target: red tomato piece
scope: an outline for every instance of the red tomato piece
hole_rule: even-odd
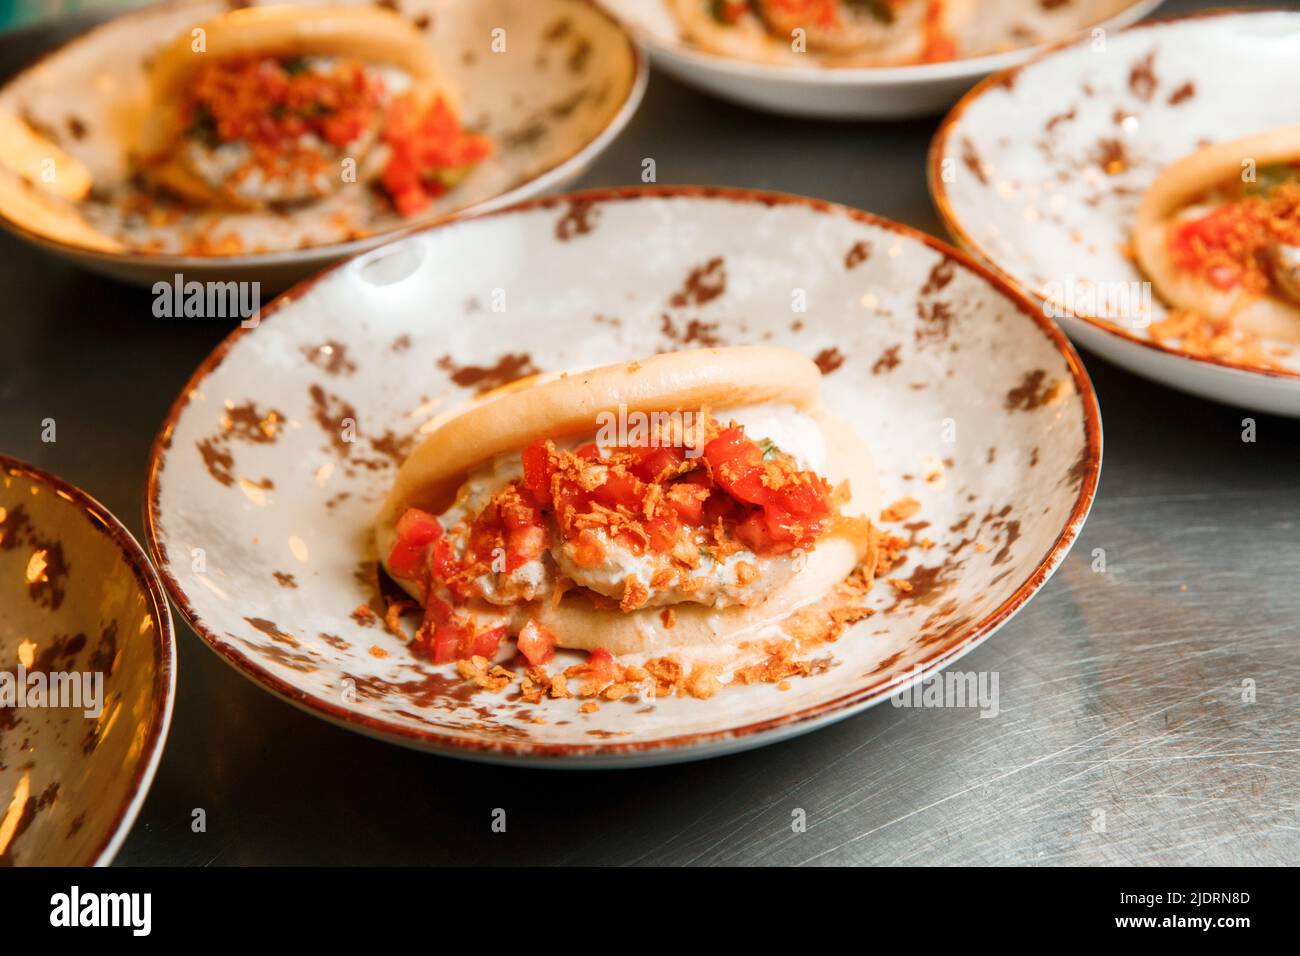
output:
[[[473,635],[469,642],[468,653],[463,657],[478,656],[484,657],[490,660],[496,655],[501,641],[505,635],[506,629],[504,624]]]
[[[440,539],[443,534],[442,525],[435,516],[416,508],[409,508],[400,518],[396,527],[397,539],[390,553],[387,564],[390,572],[398,577],[410,579],[416,576],[423,562],[425,551],[429,544]]]
[[[758,445],[745,437],[742,428],[734,427],[723,432],[705,446],[703,453],[717,484],[727,493],[741,501],[757,504],[765,502],[767,490],[763,483],[763,454]]]
[[[632,467],[633,472],[644,481],[661,481],[675,474],[685,458],[685,450],[679,447],[671,446],[650,447],[634,446],[627,449],[637,456],[637,460]]]
[[[531,617],[521,630],[517,639],[517,646],[530,665],[539,666],[546,664],[554,657],[556,642],[554,634],[548,629],[538,624]]]
[[[555,470],[546,443],[539,439],[526,446],[522,453],[523,475],[523,487],[535,503],[542,505],[549,503],[552,478]]]
[[[434,663],[450,663],[460,658],[462,645],[467,635],[463,627],[456,622],[450,620],[444,623],[437,624],[434,631],[431,655]]]
[[[603,681],[612,681],[614,676],[614,662],[612,654],[606,649],[599,647],[591,651],[585,665],[586,673],[593,678]]]
[[[709,485],[707,475],[700,473],[691,475],[668,486],[665,493],[666,499],[682,523],[691,526],[698,526],[704,523],[704,506],[709,497]]]
[[[594,489],[591,498],[609,507],[622,506],[635,513],[640,512],[643,505],[645,490],[644,484],[634,476],[628,473],[611,471],[604,483]]]
[[[649,538],[650,547],[654,552],[665,553],[671,551],[677,539],[679,526],[674,516],[668,515],[657,515],[644,521],[644,526]]]

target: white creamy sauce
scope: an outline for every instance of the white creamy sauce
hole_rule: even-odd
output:
[[[676,568],[669,556],[650,552],[638,555],[616,541],[611,541],[603,532],[596,532],[604,549],[605,561],[587,568],[572,561],[567,544],[557,543],[550,551],[561,572],[580,585],[607,596],[621,599],[628,578],[632,577],[650,592],[646,607],[691,602],[717,607],[740,605],[751,606],[760,602],[789,579],[793,569],[792,561],[787,557],[761,558],[746,550],[735,552],[718,561],[702,554],[699,567],[680,572],[693,582],[701,582],[687,590],[677,583],[657,589],[650,585],[655,575],[666,568]],[[742,586],[739,580],[739,567],[743,561],[757,568],[757,576]]]
[[[508,605],[521,601],[531,601],[550,593],[553,587],[553,570],[546,553],[540,557],[529,561],[509,573],[501,572],[482,575],[477,579],[485,599],[491,604]]]

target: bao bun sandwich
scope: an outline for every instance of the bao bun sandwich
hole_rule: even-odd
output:
[[[806,66],[810,58],[827,66],[854,67],[881,66],[949,60],[958,56],[953,36],[973,11],[973,0],[668,0],[687,38],[703,50],[733,58]],[[802,48],[795,50],[794,42],[802,40]]]
[[[157,57],[150,70],[150,114],[138,144],[136,162],[146,180],[197,205],[240,209],[318,200],[355,183],[376,185],[401,215],[414,215],[456,183],[491,150],[485,139],[460,128],[455,97],[442,78],[428,44],[416,28],[396,14],[373,7],[314,8],[279,6],[234,9],[176,37]]]
[[[827,412],[819,397],[821,373],[809,359],[779,347],[743,347],[673,352],[634,362],[518,382],[438,423],[402,466],[377,521],[377,541],[385,569],[425,609],[415,648],[440,663],[479,655],[490,659],[511,635],[530,664],[545,663],[557,647],[622,654],[653,653],[668,647],[733,644],[819,600],[859,567],[870,577],[875,563],[875,533],[868,516],[879,512],[877,477],[869,451],[852,430]]]
[[[1208,317],[1265,338],[1300,343],[1300,127],[1291,127],[1204,147],[1168,167],[1145,193],[1138,212],[1134,243],[1137,262],[1169,306]]]

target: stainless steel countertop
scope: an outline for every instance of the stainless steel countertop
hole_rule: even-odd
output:
[[[179,697],[167,749],[150,796],[119,857],[120,864],[384,863],[1059,864],[1284,864],[1300,860],[1300,422],[1254,414],[1179,395],[1085,354],[1104,410],[1106,449],[1100,494],[1080,541],[1055,578],[1001,633],[964,659],[962,670],[999,672],[1001,712],[994,720],[964,709],[898,709],[887,704],[809,736],[741,755],[678,767],[601,773],[515,770],[475,765],[411,752],[338,729],[274,699],[221,662],[178,620]],[[228,330],[223,324],[153,319],[150,292],[91,276],[3,234],[0,238],[0,450],[62,475],[104,501],[139,536],[147,451],[166,409],[193,369]],[[656,159],[659,181],[740,185],[804,193],[857,206],[942,234],[925,189],[923,157],[937,121],[837,124],[775,118],[715,102],[656,73],[639,116],[579,185],[636,183],[644,156]],[[67,33],[67,27],[0,38],[0,74],[7,75]],[[41,420],[58,421],[58,444],[41,443]],[[1242,442],[1242,418],[1257,419],[1257,442]],[[206,810],[207,833],[190,832],[194,808]],[[508,810],[506,834],[490,829],[496,807]],[[1212,5],[1170,1],[1165,15]],[[807,832],[791,831],[796,809],[807,812]],[[1093,572],[1094,549],[1105,551],[1105,573]],[[1242,701],[1245,681],[1254,681],[1255,703]]]

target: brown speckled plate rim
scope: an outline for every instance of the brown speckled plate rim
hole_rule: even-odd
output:
[[[964,228],[953,209],[940,173],[951,130],[974,102],[992,89],[1015,86],[1021,72],[1061,52],[1086,42],[1086,38],[1070,38],[1052,45],[1025,62],[984,79],[961,98],[940,124],[931,143],[927,165],[927,181],[932,201],[944,225],[960,246],[978,258],[1000,278],[1033,301],[1043,301],[1063,316],[1091,326],[1131,343],[1172,356],[1223,369],[1238,375],[1259,376],[1284,380],[1300,380],[1300,372],[1273,369],[1196,354],[1181,348],[1162,344],[1138,336],[1102,319],[1077,312],[1024,286],[1017,278],[1001,268],[996,261]],[[1120,31],[1126,33],[1198,20],[1242,15],[1287,13],[1300,16],[1300,8],[1264,5],[1235,8],[1215,8],[1186,15],[1147,19]]]
[[[117,812],[104,840],[83,865],[105,866],[112,861],[140,810],[160,763],[172,717],[176,687],[176,646],[169,604],[159,576],[144,549],[121,523],[103,504],[86,492],[55,475],[15,458],[0,454],[0,475],[26,478],[47,487],[81,511],[95,530],[107,536],[122,554],[150,603],[150,615],[155,625],[155,682],[149,734],[146,738],[141,762],[132,779],[127,797]]]
[[[475,215],[514,203],[522,192],[537,189],[544,191],[580,173],[617,138],[634,117],[643,100],[649,77],[648,57],[636,36],[618,19],[593,0],[573,0],[591,7],[626,38],[633,60],[633,77],[624,100],[605,126],[579,149],[510,190],[487,198],[468,207],[415,224],[399,224],[358,239],[267,252],[204,256],[177,254],[153,254],[134,249],[109,252],[52,238],[13,220],[0,205],[0,227],[34,245],[58,253],[68,253],[104,264],[127,262],[143,267],[183,271],[188,266],[227,266],[231,268],[258,268],[289,264],[307,258],[351,257],[406,235],[469,215]],[[51,59],[90,37],[99,28],[117,20],[190,3],[194,0],[163,0],[125,9],[116,15],[97,18],[85,29],[56,44],[0,83],[0,93]]]
[[[1039,51],[1061,42],[1075,42],[1096,28],[1110,28],[1119,22],[1133,22],[1158,8],[1165,0],[1130,0],[1127,6],[1110,16],[1072,32],[1065,38],[1015,49],[932,63],[916,63],[897,66],[857,67],[794,66],[761,62],[709,52],[696,46],[682,34],[679,23],[675,45],[669,45],[626,22],[622,26],[653,53],[657,51],[689,61],[700,68],[728,74],[740,78],[779,78],[814,86],[820,84],[846,86],[869,83],[884,86],[927,81],[942,82],[971,78],[1018,64]],[[617,20],[624,21],[612,10],[605,8],[606,13]]]
[[[752,189],[706,186],[634,186],[602,188],[536,199],[460,220],[456,223],[536,210],[648,199],[704,199],[772,206],[799,206],[895,232],[951,258],[986,282],[1031,320],[1064,358],[1080,397],[1084,418],[1084,473],[1072,511],[1059,535],[1033,571],[999,607],[927,655],[913,672],[876,681],[837,698],[790,713],[728,729],[625,743],[551,744],[505,740],[475,740],[427,731],[356,713],[296,687],[240,651],[205,626],[193,610],[179,581],[171,572],[159,512],[160,477],[176,423],[207,376],[221,364],[233,346],[284,307],[354,259],[341,262],[294,286],[263,308],[258,326],[234,329],[196,369],[169,410],[150,451],[144,504],[146,541],[165,586],[178,610],[198,635],[228,663],[279,696],[330,721],[388,741],[465,758],[519,763],[531,758],[607,758],[590,761],[606,766],[630,764],[650,753],[687,748],[698,748],[700,757],[711,756],[703,745],[733,741],[796,724],[825,723],[881,701],[891,688],[922,680],[994,633],[1044,585],[1076,540],[1094,500],[1101,466],[1102,434],[1096,393],[1077,354],[1060,329],[1015,288],[964,253],[923,232],[861,210],[814,198]],[[732,749],[761,744],[757,738]]]

